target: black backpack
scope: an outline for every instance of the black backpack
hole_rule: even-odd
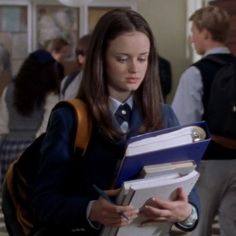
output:
[[[208,122],[209,128],[212,134],[229,138],[236,138],[236,58],[230,54],[221,56],[218,54],[215,55],[213,54],[206,57],[201,61],[206,64],[205,69],[208,65],[209,70],[204,71],[203,67],[197,65],[202,75],[205,96],[205,98],[203,94],[203,101],[205,110],[204,119]]]
[[[22,153],[20,157],[11,164],[7,172],[3,187],[2,200],[2,208],[7,229],[10,236],[28,236],[33,228],[33,215],[31,207],[32,194],[34,185],[39,167],[41,145],[45,135],[45,133],[40,136]],[[56,107],[61,106],[71,106],[75,113],[77,124],[77,129],[75,134],[74,149],[79,148],[83,151],[83,156],[85,152],[90,139],[92,125],[90,117],[87,110],[87,106],[80,99],[71,99],[73,100],[63,101],[57,104]]]

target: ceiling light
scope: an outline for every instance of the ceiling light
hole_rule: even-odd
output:
[[[61,3],[67,6],[76,7],[87,4],[92,2],[94,0],[59,0]]]

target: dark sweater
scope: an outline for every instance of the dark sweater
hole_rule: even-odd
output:
[[[204,113],[202,119],[208,121],[207,116],[207,107],[209,99],[211,86],[214,79],[214,77],[218,71],[222,68],[223,64],[218,63],[208,59],[208,57],[220,58],[219,59],[220,61],[229,62],[227,63],[234,62],[235,62],[235,57],[230,54],[227,53],[223,54],[210,54],[210,55],[203,58],[197,62],[192,65],[196,66],[199,70],[201,74],[203,86],[203,95],[202,100],[204,108]],[[218,160],[235,159],[236,157],[236,150],[234,149],[229,149],[222,146],[218,144],[213,141],[211,141],[203,158],[205,160]]]

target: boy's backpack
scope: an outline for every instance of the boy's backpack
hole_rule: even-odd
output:
[[[39,167],[40,153],[40,148],[45,135],[45,132],[33,142],[23,153],[18,159],[11,164],[8,170],[5,180],[3,192],[3,200],[2,207],[5,219],[7,229],[10,235],[17,236],[29,235],[29,234],[33,227],[33,221],[32,223],[33,216],[31,207],[32,191],[33,186],[35,182],[37,172]],[[77,121],[77,129],[75,141],[75,148],[80,148],[84,153],[87,147],[90,138],[91,130],[91,121],[87,111],[87,107],[81,100],[77,99],[73,99],[68,101],[64,101],[57,104],[56,107],[61,106],[69,106],[73,107],[76,115]]]
[[[203,102],[205,106],[205,113],[203,118],[208,122],[209,128],[214,137],[222,137],[221,140],[225,139],[225,141],[235,139],[236,144],[236,58],[230,54],[224,58],[225,57],[217,55],[209,55],[204,59],[204,63],[208,66],[208,71],[203,72],[202,68],[197,66],[200,70],[203,78],[205,101],[203,98]],[[210,83],[206,82],[210,80]],[[211,71],[214,67],[215,69]]]

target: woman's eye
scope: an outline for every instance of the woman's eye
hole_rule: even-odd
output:
[[[146,62],[147,61],[147,57],[142,57],[137,59],[139,60],[137,61],[142,62]]]
[[[121,63],[123,63],[127,61],[127,58],[117,58],[117,61]]]

